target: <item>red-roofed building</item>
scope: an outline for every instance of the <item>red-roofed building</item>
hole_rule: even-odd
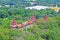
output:
[[[24,24],[18,24],[18,26],[17,24],[18,28],[23,28],[24,26]]]
[[[34,22],[35,20],[36,22],[35,16],[33,14],[32,17],[31,16],[30,21]]]
[[[28,21],[27,24],[27,25],[31,25],[32,23],[32,21]]]
[[[46,15],[44,19],[47,20],[48,20],[48,16]]]
[[[15,18],[12,22],[11,27],[12,28],[16,28],[17,26],[17,25]]]

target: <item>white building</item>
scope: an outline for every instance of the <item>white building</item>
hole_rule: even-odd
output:
[[[27,7],[24,9],[32,9],[30,10],[35,9],[39,10],[49,8],[51,7],[43,6],[30,6],[32,7]]]
[[[5,5],[5,7],[10,7],[10,5]]]

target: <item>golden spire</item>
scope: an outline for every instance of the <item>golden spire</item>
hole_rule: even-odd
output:
[[[59,7],[57,5],[56,3],[56,7]]]
[[[52,8],[50,8],[57,12],[59,11],[59,9],[56,3],[56,6]]]

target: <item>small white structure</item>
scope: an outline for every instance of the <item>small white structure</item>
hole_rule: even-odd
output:
[[[5,5],[5,7],[10,7],[10,5]]]

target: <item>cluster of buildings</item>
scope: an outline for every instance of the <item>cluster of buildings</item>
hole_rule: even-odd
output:
[[[19,24],[18,24],[15,19],[13,20],[11,25],[10,26],[11,29],[16,28],[23,28],[28,26],[29,29],[29,25],[31,25],[36,22],[36,19],[34,15],[31,15],[33,16],[29,19],[30,20]],[[44,19],[46,22],[48,20],[48,16],[46,15]]]
[[[15,19],[13,20],[11,25],[9,26],[12,28],[22,28],[27,26],[33,24],[33,22],[37,21],[36,20],[33,14],[32,16],[29,20],[29,21],[24,22],[20,24],[17,23]]]

